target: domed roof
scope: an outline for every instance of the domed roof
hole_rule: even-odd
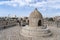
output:
[[[36,7],[35,10],[31,13],[29,17],[32,18],[42,18],[42,15],[41,14],[37,9]]]

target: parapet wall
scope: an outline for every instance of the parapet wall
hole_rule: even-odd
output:
[[[39,27],[34,27],[36,28],[32,27],[22,27],[22,31],[21,29],[20,34],[26,37],[43,37],[50,36],[52,34],[49,29],[42,29]]]
[[[48,28],[48,26],[54,27],[56,27],[60,26],[60,21],[59,23],[48,21],[49,22],[44,22],[44,26],[45,24]]]
[[[0,21],[0,29],[3,28],[15,25],[18,23],[16,21],[12,21],[6,20],[8,21]]]

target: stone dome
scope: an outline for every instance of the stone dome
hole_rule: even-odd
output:
[[[42,18],[42,15],[41,14],[37,9],[36,7],[35,10],[31,13],[29,17],[32,18]]]
[[[50,30],[45,26],[42,25],[44,25],[43,21],[44,23],[41,13],[36,9],[30,14],[29,19],[29,26],[22,27],[20,34],[27,37],[41,37],[50,36],[51,34]]]
[[[36,7],[35,10],[30,14],[29,19],[29,26],[32,27],[39,27],[39,25],[42,26],[43,24],[43,19],[42,15],[37,9]],[[34,21],[33,22],[33,20],[34,20]]]

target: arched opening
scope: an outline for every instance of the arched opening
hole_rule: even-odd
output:
[[[38,26],[41,26],[41,20],[38,21]]]
[[[29,19],[28,21],[28,26],[29,24]]]

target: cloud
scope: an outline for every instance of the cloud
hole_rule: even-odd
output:
[[[0,0],[1,1],[12,1],[10,0]]]
[[[44,2],[39,2],[31,4],[28,6],[39,7],[45,7],[47,3],[43,1]]]
[[[0,5],[7,5],[15,7],[18,6],[16,5],[18,4],[13,1],[2,1],[1,3],[0,1]]]
[[[46,0],[12,0],[10,1],[4,1],[0,2],[0,5],[4,5],[2,4],[11,6],[16,7],[18,6],[19,7],[29,6],[30,7],[38,8],[42,7],[42,9],[40,9],[45,11],[46,9],[47,4]]]
[[[5,4],[9,5],[13,4],[16,5],[14,4],[19,4],[19,6],[26,6],[24,5],[28,6],[39,7],[41,7],[45,4],[47,3],[43,1],[41,2],[37,2],[40,0],[32,0],[34,1],[30,0],[12,0],[10,1],[6,1],[0,2],[0,6],[1,4]]]
[[[48,0],[47,3],[48,7],[58,9],[60,9],[60,1],[58,0]]]
[[[10,1],[4,1],[0,2],[0,5],[5,4],[5,5],[9,5],[14,7],[18,6],[21,7],[25,6],[36,7],[43,7],[45,9],[47,7],[59,9],[58,8],[60,9],[60,1],[58,0],[12,0]]]

